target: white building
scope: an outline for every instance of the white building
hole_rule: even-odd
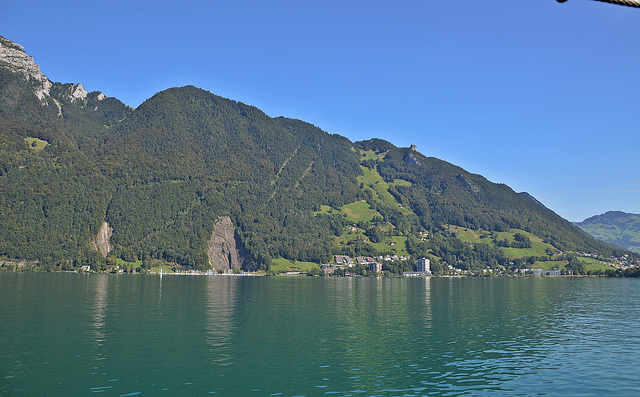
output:
[[[381,273],[382,271],[382,264],[375,262],[369,264],[369,271],[376,273]]]
[[[430,260],[426,258],[421,258],[416,261],[417,266],[417,272],[426,273],[424,274],[429,274],[431,273],[430,268]]]

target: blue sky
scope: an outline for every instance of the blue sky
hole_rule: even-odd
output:
[[[162,89],[191,84],[222,96],[256,106],[270,115],[301,119],[355,141],[377,137],[401,146],[417,145],[420,153],[445,160],[519,191],[527,191],[562,216],[574,222],[612,209],[640,214],[640,179],[638,153],[640,146],[640,10],[585,0],[571,0],[561,5],[554,0],[330,1],[98,1],[41,1],[1,0],[0,35],[23,45],[52,81],[82,83],[88,91],[101,91],[134,107]]]

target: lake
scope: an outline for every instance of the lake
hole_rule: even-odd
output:
[[[539,395],[640,395],[640,280],[601,278],[351,278],[182,276],[39,273],[0,273],[0,395],[77,395],[132,396],[136,395],[307,396]]]

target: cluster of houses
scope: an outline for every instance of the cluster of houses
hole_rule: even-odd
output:
[[[552,270],[532,269],[528,269],[522,268],[524,269],[519,269],[520,274],[532,274],[536,276],[560,276],[561,274],[561,270]]]
[[[444,266],[449,275],[458,276],[469,276],[492,275],[505,275],[509,274],[504,267],[494,269],[487,267],[486,269],[472,270],[468,270],[456,268],[450,265],[444,265]],[[562,275],[562,270],[551,270],[535,269],[523,268],[521,269],[515,269],[515,275],[521,274],[522,275],[547,276],[558,276]]]
[[[640,265],[640,261],[635,260],[635,264],[633,258],[630,258],[628,254],[619,257],[611,256],[609,259],[601,260],[598,254],[586,253],[581,253],[582,256],[589,257],[599,260],[600,263],[612,266],[614,268],[623,270],[627,269],[631,267],[638,266]]]
[[[115,273],[122,274],[124,273],[124,269],[120,268],[120,266],[116,265],[107,265],[106,267],[106,271],[110,273]],[[87,265],[83,265],[78,272],[87,273],[91,272],[91,267]],[[136,273],[136,269],[133,269],[132,271],[131,269],[131,273]]]
[[[380,256],[374,259],[373,257],[356,257],[355,260],[348,256],[336,255],[335,258],[335,263],[321,265],[321,269],[327,274],[331,274],[335,272],[336,269],[344,269],[359,265],[368,266],[368,271],[375,273],[382,273],[382,265],[379,261],[388,261],[392,262],[400,260],[401,261],[405,261],[409,259],[408,257],[394,255]],[[423,276],[431,274],[430,267],[430,260],[425,258],[420,258],[417,262],[417,271],[413,272],[404,272],[403,275],[408,276]]]
[[[342,269],[349,268],[355,266],[355,264],[368,266],[369,271],[376,273],[382,273],[382,264],[378,262],[372,257],[357,257],[354,261],[351,257],[347,256],[337,255],[335,258],[335,263],[329,264],[325,264],[321,265],[321,269],[327,274],[332,274],[337,269]]]
[[[387,261],[391,262],[398,261],[405,261],[409,260],[409,257],[394,255],[379,256],[374,259],[373,257],[364,257],[360,256],[355,258],[355,262],[350,256],[336,255],[335,258],[335,264],[343,264],[351,267],[355,264],[362,265],[367,265],[373,263],[377,261]]]

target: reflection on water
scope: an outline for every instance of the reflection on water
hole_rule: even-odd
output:
[[[209,277],[207,281],[206,290],[207,299],[206,304],[206,341],[210,348],[211,360],[216,365],[225,366],[233,364],[233,354],[231,337],[235,327],[234,320],[234,308],[235,308],[238,290],[238,278],[220,277]]]
[[[95,285],[94,296],[94,305],[93,324],[95,336],[95,340],[98,344],[99,347],[106,339],[104,330],[107,305],[107,299],[109,280],[110,279],[109,275],[97,275],[91,279]]]
[[[431,277],[426,277],[418,280],[422,283],[418,285],[418,290],[422,292],[423,295],[420,300],[423,304],[423,308],[420,313],[421,314],[425,329],[431,328],[432,315],[431,306]]]
[[[454,279],[284,278],[204,277],[47,274],[0,275],[0,395],[81,395],[100,392],[110,395],[250,395],[420,396],[427,395],[638,395],[637,369],[640,364],[640,280],[594,279]]]

